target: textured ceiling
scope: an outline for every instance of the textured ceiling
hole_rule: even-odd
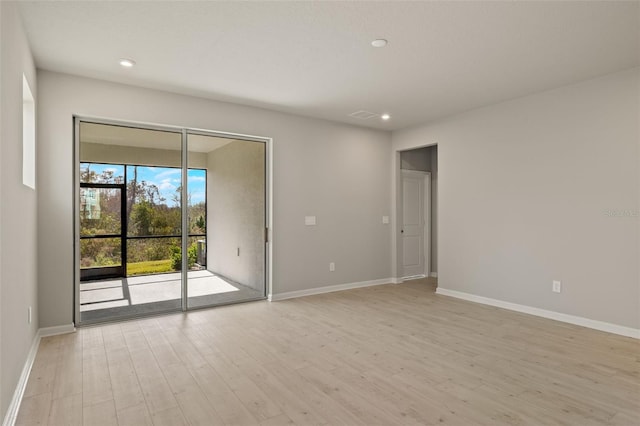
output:
[[[458,112],[640,65],[640,2],[208,2],[45,2],[19,2],[24,24],[39,68],[125,83],[388,130],[407,127]],[[360,110],[392,114],[389,123],[376,118],[362,121],[347,114]],[[116,63],[120,57],[134,58],[138,65],[125,70]],[[388,46],[379,50],[370,46],[374,38],[388,38]]]

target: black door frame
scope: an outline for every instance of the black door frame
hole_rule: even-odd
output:
[[[80,269],[80,280],[85,281],[102,279],[126,277],[126,264],[127,254],[126,231],[127,227],[126,220],[126,184],[93,183],[80,183],[80,188],[113,189],[120,189],[120,234],[106,234],[87,236],[80,235],[80,240],[118,238],[120,239],[121,252],[120,254],[121,262],[120,266],[111,266]]]

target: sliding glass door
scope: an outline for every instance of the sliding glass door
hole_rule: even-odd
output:
[[[76,227],[76,324],[85,324],[266,298],[267,243],[265,239],[267,224],[267,187],[266,170],[267,140],[248,140],[209,132],[77,118],[76,123],[77,190]]]
[[[188,156],[188,185],[187,204],[188,228],[192,234],[188,241],[189,262],[199,266],[199,271],[190,270],[187,283],[187,308],[194,308],[257,299],[265,297],[266,221],[266,144],[262,142],[227,138],[201,133],[188,132],[187,136]]]

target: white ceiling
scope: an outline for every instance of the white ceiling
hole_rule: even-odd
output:
[[[39,68],[154,88],[388,130],[406,127],[462,111],[640,65],[640,2],[361,2],[55,2],[20,2],[24,24]],[[383,123],[378,117],[363,121],[347,115],[358,110],[390,113],[393,119]],[[124,69],[117,64],[120,57],[132,58],[138,63],[133,69]],[[374,38],[388,38],[388,46],[379,50],[370,46]]]

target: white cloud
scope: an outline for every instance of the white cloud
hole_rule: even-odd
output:
[[[159,190],[163,191],[170,190],[175,190],[177,187],[171,183],[171,179],[170,178],[166,178],[165,180],[164,178],[158,186]]]
[[[181,170],[179,169],[168,169],[155,175],[155,179],[163,179],[169,176],[175,175],[177,174],[181,174]]]
[[[194,182],[202,182],[206,181],[206,178],[204,177],[195,176],[193,177],[190,176],[188,179],[189,181]]]
[[[205,201],[205,193],[203,192],[193,192],[189,194],[191,199],[191,203],[197,203]]]

